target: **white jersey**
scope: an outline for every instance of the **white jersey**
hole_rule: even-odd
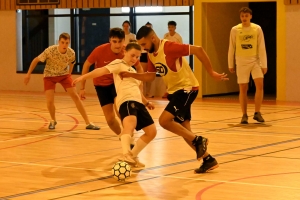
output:
[[[136,40],[136,35],[132,33],[128,33],[130,34],[125,34],[125,45],[126,45],[132,40]]]
[[[139,87],[141,83],[142,82],[133,78],[125,78],[122,80],[119,75],[120,72],[125,71],[132,73],[136,73],[136,70],[127,64],[124,60],[120,59],[115,59],[117,60],[112,61],[109,65],[105,66],[110,72],[111,73],[113,73],[114,82],[116,90],[117,95],[116,100],[116,104],[118,111],[121,105],[121,104],[127,101],[135,101],[143,104],[142,99],[141,92]]]
[[[170,41],[175,42],[182,44],[183,44],[183,41],[181,36],[176,32],[175,33],[172,37],[169,32],[168,34],[167,32],[164,36],[164,39],[166,39]]]
[[[67,49],[66,53],[63,54],[59,52],[58,47],[58,45],[53,45],[44,50],[38,57],[38,58],[41,62],[45,62],[46,60],[46,65],[44,71],[44,75],[45,77],[62,76],[68,74],[69,74],[69,64],[73,63],[74,65],[75,61],[75,54],[74,50],[69,47]]]
[[[231,29],[228,56],[228,67],[230,68],[234,68],[234,59],[235,57],[237,67],[238,66],[249,66],[253,65],[257,63],[263,68],[267,68],[267,59],[265,45],[263,32],[260,26],[256,24],[257,28],[257,54],[253,56],[237,56],[236,53],[236,40],[238,28],[238,24],[237,26],[235,26]],[[252,27],[250,26],[248,27],[243,27],[242,30],[245,31],[250,31]]]

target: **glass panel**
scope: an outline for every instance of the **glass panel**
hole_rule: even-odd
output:
[[[38,11],[26,11],[22,12],[23,18],[22,16],[23,23],[22,21],[22,26],[23,30],[22,31],[23,35],[22,39],[23,49],[23,69],[24,71],[28,71],[28,69],[32,60],[47,48],[49,44],[48,37],[48,10],[42,10]],[[43,72],[44,64],[40,63],[39,63],[37,67],[35,68],[34,72]],[[33,14],[33,13],[37,15],[37,16],[32,17],[28,17],[28,14]]]
[[[117,27],[122,28],[122,23],[126,20],[130,21],[129,20],[129,16],[111,16],[110,19],[110,27],[112,28]]]
[[[162,7],[164,8],[163,12],[189,12],[189,6],[164,6],[166,7]]]

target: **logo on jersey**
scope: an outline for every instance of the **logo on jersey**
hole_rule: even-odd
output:
[[[241,44],[242,49],[252,49],[254,47],[250,44]]]
[[[168,72],[168,68],[163,64],[161,63],[155,63],[156,72],[160,74],[161,76],[165,76]]]
[[[243,37],[243,41],[248,42],[252,39],[253,39],[253,35],[246,35],[244,36]]]

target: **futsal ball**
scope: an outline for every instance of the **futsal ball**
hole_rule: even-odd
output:
[[[120,161],[116,163],[115,163],[112,169],[112,171],[113,177],[119,181],[125,181],[125,179],[131,176],[131,168],[129,164],[126,162]]]

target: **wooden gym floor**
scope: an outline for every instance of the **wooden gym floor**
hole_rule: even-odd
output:
[[[95,96],[88,96],[84,103],[91,121],[102,127],[100,131],[86,130],[82,119],[70,98],[64,94],[57,94],[55,98],[58,123],[54,131],[47,130],[49,115],[46,109],[44,93],[27,93],[5,92],[1,91],[0,99],[0,199],[35,200],[51,199],[76,200],[113,200],[117,199],[140,200],[193,200],[254,200],[258,199],[279,200],[291,200],[300,199],[300,103],[293,103],[270,101],[265,101],[261,111],[267,123],[258,125],[252,118],[253,112],[253,101],[248,105],[250,125],[240,125],[241,110],[236,99],[210,99],[196,100],[192,108],[193,119],[191,124],[194,132],[209,138],[210,142],[208,146],[210,153],[217,158],[221,166],[215,170],[205,174],[194,174],[193,169],[199,167],[201,162],[196,161],[195,154],[181,138],[161,128],[158,123],[158,118],[168,101],[160,99],[154,99],[156,109],[150,112],[157,126],[158,134],[154,141],[147,146],[140,156],[140,160],[146,164],[146,169],[139,171],[133,170],[133,175],[125,182],[119,182],[111,177],[111,168],[116,161],[121,152],[120,142],[106,124],[101,108]],[[137,137],[143,133],[139,132],[134,135]]]

